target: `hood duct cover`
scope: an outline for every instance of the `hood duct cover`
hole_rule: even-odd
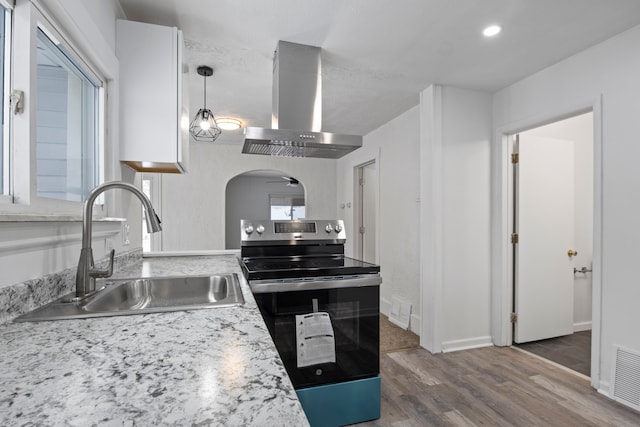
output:
[[[243,153],[294,157],[309,157],[337,159],[362,146],[362,136],[321,132],[322,112],[322,86],[320,48],[288,42],[279,41],[274,60],[272,111],[272,129],[253,127],[246,127]]]

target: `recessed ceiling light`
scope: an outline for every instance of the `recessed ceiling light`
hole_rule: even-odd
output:
[[[483,31],[483,35],[486,37],[491,37],[495,36],[501,32],[501,27],[498,25],[493,25],[486,27]]]
[[[236,130],[242,127],[242,122],[239,120],[233,118],[221,117],[220,118],[216,118],[216,122],[219,128],[223,130]]]

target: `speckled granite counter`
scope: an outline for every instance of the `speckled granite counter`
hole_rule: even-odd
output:
[[[307,420],[234,256],[214,256],[164,257],[150,258],[118,272],[117,277],[147,277],[238,272],[246,304],[238,307],[104,318],[0,325],[0,425],[143,426],[172,425],[281,426],[308,426]]]

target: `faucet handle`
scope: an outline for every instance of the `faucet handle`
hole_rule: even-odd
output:
[[[101,269],[91,268],[89,271],[89,276],[95,278],[105,278],[110,277],[113,273],[113,268],[115,251],[116,250],[112,249],[109,255],[110,259],[109,260],[108,267],[105,269]]]

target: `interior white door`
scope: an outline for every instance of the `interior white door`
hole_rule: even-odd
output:
[[[357,199],[358,203],[357,212],[357,229],[358,235],[356,249],[356,257],[368,262],[376,263],[376,209],[378,196],[377,167],[375,161],[357,167],[358,191]]]
[[[515,253],[515,311],[517,315],[514,332],[514,342],[521,343],[570,334],[573,330],[573,262],[568,250],[574,250],[575,193],[574,186],[574,141],[536,137],[525,134],[520,135],[518,146],[519,160],[517,164],[516,201],[516,228],[518,235]]]

